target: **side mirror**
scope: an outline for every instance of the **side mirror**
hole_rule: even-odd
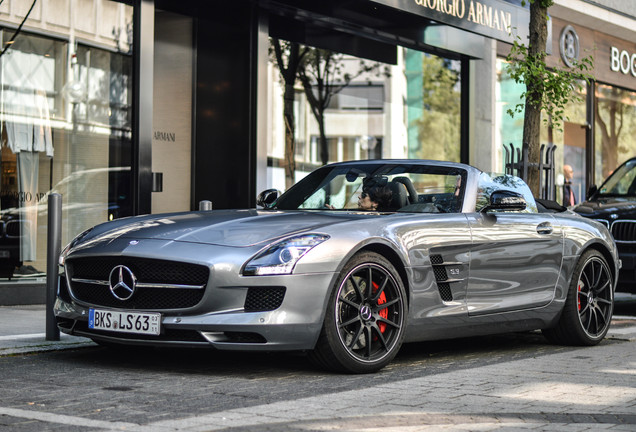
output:
[[[586,199],[590,199],[592,196],[598,192],[598,187],[595,185],[591,185],[588,190],[587,192]]]
[[[481,212],[494,211],[522,211],[526,209],[527,205],[526,201],[522,195],[516,192],[504,190],[493,191],[490,197],[490,204],[482,209]]]
[[[282,193],[276,189],[268,189],[263,191],[258,195],[257,200],[257,205],[266,208],[270,208],[272,205],[279,197]]]

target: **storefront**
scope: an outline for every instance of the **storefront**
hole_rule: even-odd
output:
[[[589,72],[592,78],[585,86],[579,101],[573,101],[566,108],[566,119],[562,128],[543,126],[541,143],[557,145],[555,157],[561,185],[563,182],[563,167],[568,164],[573,171],[572,186],[577,204],[585,199],[586,193],[591,185],[600,185],[605,178],[624,161],[636,155],[636,42],[634,31],[633,17],[616,14],[608,21],[607,11],[588,5],[582,5],[589,9],[588,14],[557,7],[552,9],[552,52],[547,61],[550,67],[568,68],[575,61],[591,55],[595,68]],[[497,61],[498,92],[497,96],[499,143],[512,143],[518,148],[521,144],[523,121],[521,116],[512,119],[505,112],[506,108],[518,102],[523,89],[507,77],[504,57],[509,48],[502,44],[498,44],[499,57]],[[563,202],[562,190],[558,189],[557,200]]]
[[[63,194],[63,241],[100,222],[133,214],[131,204],[132,94],[133,76],[132,32],[133,6],[113,2],[66,2],[67,10],[59,10],[60,2],[13,1],[0,4],[0,38],[2,50],[0,56],[0,122],[2,145],[0,152],[0,300],[26,294],[26,299],[40,299],[46,270],[47,202],[48,192]]]
[[[63,244],[93,224],[136,214],[194,210],[201,200],[211,200],[215,209],[254,207],[258,192],[272,186],[281,189],[325,162],[373,158],[428,158],[467,162],[487,171],[501,170],[501,147],[516,130],[507,126],[506,138],[502,138],[498,93],[502,86],[497,48],[527,34],[529,13],[519,0],[376,0],[336,1],[281,0],[203,1],[137,0],[131,1],[91,0],[7,0],[0,5],[0,34],[4,51],[0,57],[2,139],[1,184],[0,304],[9,304],[22,293],[31,292],[41,300],[45,273],[47,193],[56,192],[63,194]],[[600,95],[608,86],[606,98],[625,104],[625,94],[615,95],[612,89],[633,89],[632,62],[628,68],[623,58],[636,52],[633,46],[616,42],[618,73],[618,78],[598,80],[594,91]],[[593,178],[625,154],[622,134],[614,153],[604,154],[604,144],[585,144],[582,156],[579,141],[567,146],[570,153],[586,160],[584,173],[594,167]],[[289,86],[280,70],[288,68],[292,45],[322,66],[328,57],[331,69],[306,67],[304,82],[296,72]],[[552,44],[558,42],[555,17]],[[570,137],[581,131],[566,125]],[[600,123],[592,132],[604,136]]]

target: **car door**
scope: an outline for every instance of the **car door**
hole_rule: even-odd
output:
[[[473,242],[471,250],[470,271],[467,292],[467,304],[470,315],[486,314],[544,306],[552,300],[561,266],[563,254],[562,228],[555,217],[548,213],[536,213],[536,203],[527,189],[522,191],[528,202],[528,209],[523,212],[481,212],[467,214],[471,230]]]

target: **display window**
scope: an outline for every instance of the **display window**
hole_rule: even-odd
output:
[[[350,160],[390,158],[406,159],[410,158],[460,161],[461,131],[461,62],[408,48],[397,46],[395,62],[386,63],[322,49],[296,44],[296,48],[303,56],[293,80],[281,73],[281,63],[286,72],[290,69],[290,42],[271,39],[268,73],[269,87],[268,186],[283,190],[317,167],[327,163]],[[290,146],[287,128],[291,124],[293,132],[293,149],[294,179],[289,179]],[[276,56],[277,43],[280,57]]]
[[[565,107],[563,124],[557,125],[542,119],[540,141],[542,145],[552,145],[557,146],[554,153],[555,175],[556,185],[554,198],[560,203],[567,206],[578,204],[585,196],[587,167],[586,162],[587,136],[588,132],[586,108],[587,86],[583,84],[583,89],[575,95]],[[508,114],[508,109],[514,109],[517,104],[523,104],[524,100],[521,96],[525,91],[525,86],[514,81],[507,73],[506,63],[505,59],[497,59],[497,69],[496,104],[497,108],[496,119],[497,132],[496,141],[498,152],[500,172],[505,172],[506,155],[522,150],[524,115],[523,111],[512,117]],[[544,157],[544,163],[548,160]]]
[[[54,192],[62,195],[62,240],[64,244],[84,230],[99,223],[133,214],[130,205],[131,183],[131,137],[132,53],[129,49],[109,50],[21,32],[17,34],[7,29],[0,31],[3,47],[9,46],[0,57],[0,122],[2,142],[0,165],[0,282],[41,279],[46,275],[47,222],[48,195]],[[127,6],[130,16],[133,9]]]
[[[604,84],[597,84],[595,95],[595,144],[594,148],[595,156],[595,184],[600,185],[621,163],[630,158],[636,156],[636,92]]]

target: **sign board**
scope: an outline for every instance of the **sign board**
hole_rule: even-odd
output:
[[[527,43],[529,23],[529,9],[518,6],[502,0],[370,0],[373,2],[418,15],[445,24],[505,42],[512,43],[518,35],[522,42]]]

